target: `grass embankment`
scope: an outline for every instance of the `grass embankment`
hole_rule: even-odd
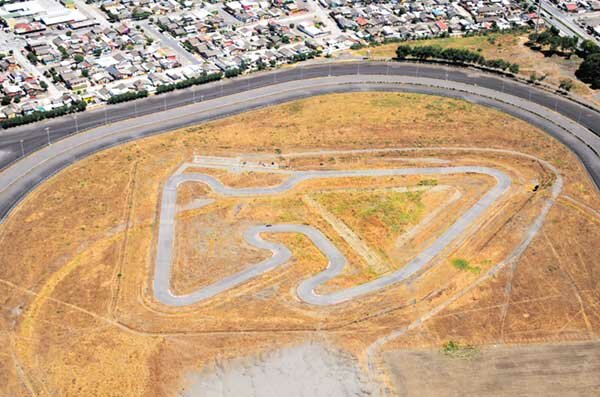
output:
[[[491,33],[487,35],[463,37],[453,37],[422,40],[411,40],[400,43],[391,43],[373,47],[367,47],[353,51],[356,55],[368,56],[370,50],[370,56],[375,59],[386,58],[390,59],[396,56],[395,52],[398,45],[425,46],[435,45],[444,48],[461,48],[478,52],[487,59],[503,59],[519,65],[519,75],[526,78],[533,74],[542,78],[544,82],[558,87],[561,80],[569,79],[573,81],[572,92],[588,99],[600,105],[600,90],[592,90],[588,86],[577,80],[575,73],[582,59],[577,56],[566,59],[557,55],[547,57],[543,54],[535,51],[525,45],[528,40],[527,33]]]

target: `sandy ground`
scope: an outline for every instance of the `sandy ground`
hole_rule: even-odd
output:
[[[187,376],[188,386],[178,394],[182,397],[254,397],[281,396],[300,397],[363,396],[372,394],[373,387],[352,358],[337,350],[319,343],[307,343],[269,352],[259,357],[243,357],[213,364],[199,373],[190,372]]]

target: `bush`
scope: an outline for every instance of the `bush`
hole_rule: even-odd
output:
[[[142,91],[131,91],[121,94],[110,97],[107,102],[109,104],[115,104],[129,101],[141,98],[147,97],[148,95],[148,91],[144,90],[140,90]]]
[[[3,121],[0,125],[4,129],[39,121],[49,118],[53,118],[65,115],[71,113],[80,112],[86,110],[86,103],[83,101],[78,101],[68,106],[64,106],[48,111],[36,111],[32,113]]]
[[[572,89],[573,85],[573,81],[570,79],[562,79],[560,80],[559,89],[569,92]]]
[[[479,355],[479,351],[476,347],[469,345],[464,345],[458,342],[450,340],[442,345],[442,352],[446,355],[453,358],[470,359],[477,357]]]

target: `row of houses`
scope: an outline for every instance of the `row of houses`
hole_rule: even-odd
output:
[[[453,1],[445,0],[433,0],[394,2],[380,2],[367,4],[350,0],[320,0],[321,5],[329,9],[330,15],[343,31],[354,32],[359,39],[367,41],[379,41],[395,39],[421,38],[446,34],[469,32],[495,28],[505,29],[526,24],[530,18],[527,12],[515,3],[508,0],[482,0],[478,1],[466,0]]]

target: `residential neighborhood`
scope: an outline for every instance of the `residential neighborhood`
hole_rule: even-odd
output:
[[[236,0],[232,1],[174,0],[45,0],[9,1],[0,6],[0,93],[2,100],[0,107],[0,120],[65,106],[74,101],[83,101],[89,106],[104,105],[111,97],[134,91],[155,93],[160,87],[203,76],[219,74],[228,77],[305,60],[318,56],[330,57],[346,50],[371,43],[475,33],[488,30],[509,29],[538,23],[532,6],[507,0],[422,0],[365,2],[356,0]],[[567,13],[598,10],[598,0],[576,2],[560,4]],[[599,15],[586,21],[600,24]],[[600,33],[599,25],[592,28],[591,32]]]

